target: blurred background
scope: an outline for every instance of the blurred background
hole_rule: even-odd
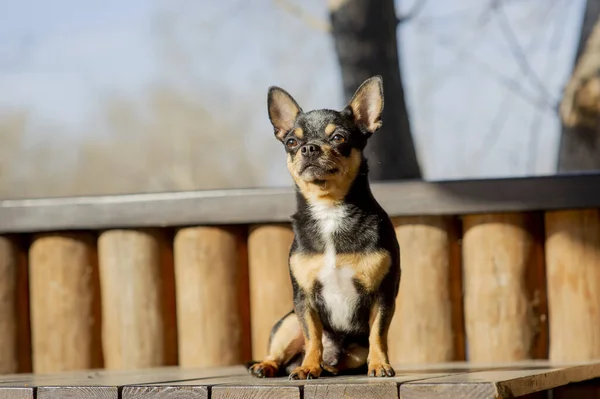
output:
[[[72,0],[4,2],[0,1],[0,198],[12,198],[150,192],[226,188],[290,186],[281,145],[274,139],[265,109],[268,86],[277,84],[290,92],[305,110],[324,107],[340,109],[361,81],[376,72],[384,75],[386,102],[385,126],[371,147],[372,180],[416,178],[431,180],[548,175],[571,170],[595,169],[600,159],[590,127],[595,130],[595,119],[572,115],[594,113],[594,105],[581,110],[600,89],[593,79],[600,63],[573,74],[577,59],[585,58],[585,44],[599,15],[600,5],[595,0],[428,0],[362,1],[324,0],[184,1],[114,0],[80,2]],[[564,117],[559,112],[568,84],[571,89]],[[581,138],[575,130],[588,130]]]

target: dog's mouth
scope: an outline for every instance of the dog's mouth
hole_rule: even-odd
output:
[[[298,171],[300,175],[310,175],[305,177],[311,177],[315,180],[322,180],[326,177],[335,174],[339,172],[339,168],[333,167],[328,168],[324,166],[314,163],[307,162],[300,167],[299,171]]]

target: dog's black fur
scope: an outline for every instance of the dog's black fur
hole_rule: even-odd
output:
[[[383,87],[381,78],[377,76],[364,82],[343,111],[321,110],[303,112],[294,99],[282,89],[275,87],[269,89],[268,102],[269,116],[277,137],[284,145],[287,155],[287,166],[296,184],[297,211],[292,217],[294,240],[289,255],[290,273],[294,296],[294,309],[273,326],[269,342],[269,354],[265,360],[248,365],[250,373],[258,377],[271,377],[289,373],[292,379],[317,378],[324,372],[332,375],[368,372],[370,376],[394,376],[387,355],[387,332],[393,315],[401,277],[399,247],[391,220],[372,195],[368,179],[368,166],[363,151],[369,139],[380,127],[383,108]]]

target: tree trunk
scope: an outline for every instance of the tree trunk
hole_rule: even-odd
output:
[[[341,69],[345,98],[348,102],[356,90],[363,81],[374,75],[381,75],[383,79],[385,99],[382,128],[374,134],[366,148],[365,154],[369,160],[370,176],[371,180],[384,180],[422,178],[414,147],[404,96],[404,91],[400,73],[397,42],[397,20],[393,0],[329,0],[330,16],[335,47]]]
[[[562,101],[560,105],[560,114],[562,122],[562,131],[559,151],[558,172],[567,172],[600,169],[600,24],[600,0],[587,0],[573,74],[565,89]]]

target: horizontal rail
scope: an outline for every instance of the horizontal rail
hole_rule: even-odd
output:
[[[8,200],[0,201],[0,233],[34,232],[66,230],[203,225],[266,223],[288,221],[296,206],[293,189],[277,188],[262,188],[123,195]],[[391,216],[426,215],[458,215],[480,213],[566,209],[600,207],[600,173],[535,177],[450,181],[436,182],[408,181],[372,184],[374,195]]]

